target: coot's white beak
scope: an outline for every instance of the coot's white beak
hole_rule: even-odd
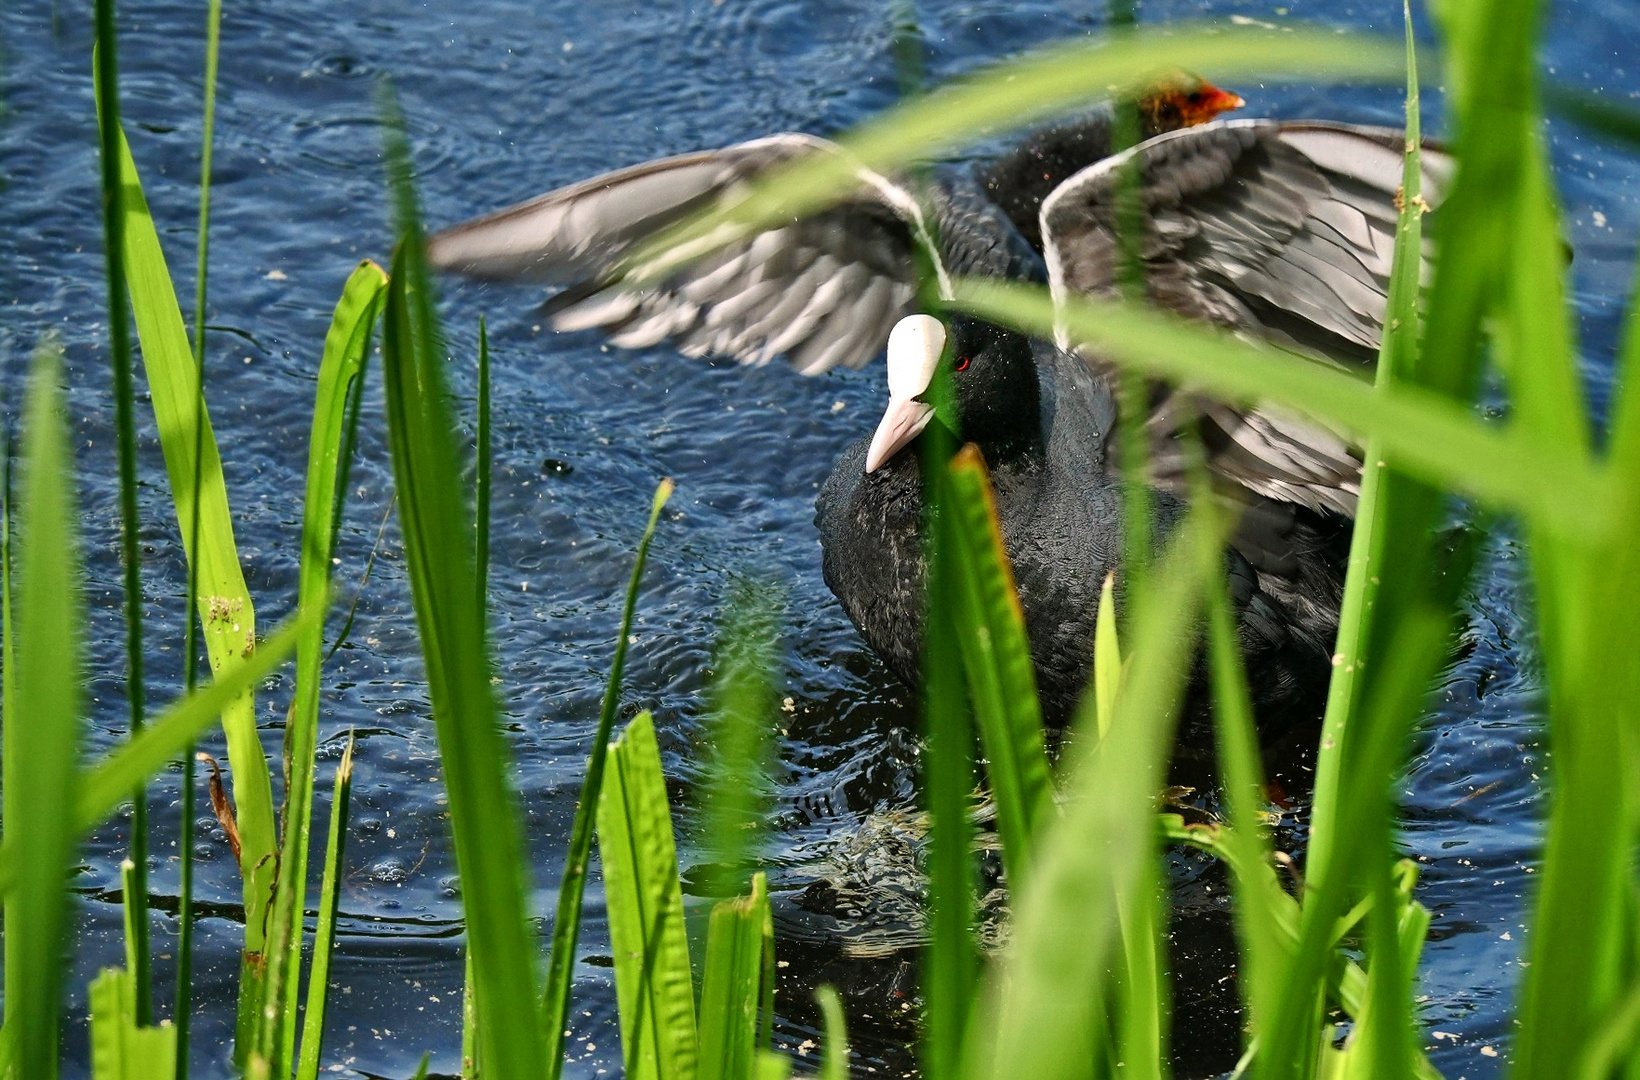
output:
[[[929,388],[945,345],[946,331],[939,319],[923,314],[904,317],[894,328],[887,347],[887,370],[890,400],[869,447],[865,467],[867,475],[877,470],[917,436],[934,416],[933,405],[918,399]]]

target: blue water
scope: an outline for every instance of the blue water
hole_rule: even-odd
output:
[[[214,197],[209,393],[244,563],[266,627],[292,608],[308,422],[320,343],[342,281],[360,257],[384,258],[389,246],[372,87],[391,75],[407,117],[427,219],[443,225],[608,168],[786,129],[834,133],[896,100],[889,13],[884,2],[531,3],[229,2],[224,18]],[[862,644],[821,582],[811,500],[839,450],[874,422],[883,391],[874,370],[805,381],[779,366],[750,371],[683,360],[662,349],[627,354],[542,328],[533,291],[449,284],[443,306],[469,414],[477,315],[488,314],[495,356],[495,480],[492,608],[502,692],[533,857],[536,913],[548,913],[640,520],[659,476],[679,483],[646,576],[627,678],[626,709],[653,708],[670,770],[686,792],[697,769],[697,717],[723,595],[744,574],[778,582],[788,607],[775,879],[795,892],[816,866],[839,858],[868,811],[874,827],[912,798],[913,726],[902,691]],[[351,727],[361,742],[325,1063],[354,1076],[408,1076],[425,1049],[437,1073],[458,1069],[462,930],[434,739],[396,528],[392,522],[349,640],[326,671],[321,756],[332,761]],[[1419,990],[1429,1049],[1449,1078],[1498,1076],[1509,1056],[1509,1006],[1523,951],[1546,768],[1521,544],[1506,534],[1490,545],[1466,607],[1465,656],[1444,676],[1405,785],[1406,849],[1423,864],[1420,898],[1435,914]],[[113,746],[126,726],[118,613],[117,535],[87,6],[25,0],[0,9],[0,374],[14,403],[32,345],[49,330],[66,343],[88,570],[92,752]],[[204,5],[129,3],[122,16],[122,108],[180,293],[191,298]],[[1639,217],[1640,159],[1558,123],[1550,131],[1574,260],[1574,294],[1592,399],[1603,404]],[[208,817],[197,836],[200,903],[194,1058],[198,1076],[226,1075],[239,935],[237,871]],[[1098,4],[919,4],[935,78],[1099,26]],[[1640,9],[1621,0],[1592,0],[1553,12],[1543,64],[1557,79],[1622,100],[1639,97]],[[152,420],[141,427],[143,544],[154,705],[178,693],[183,573]],[[121,962],[117,873],[129,824],[118,818],[90,837],[78,875],[66,1074],[87,1074],[83,988],[99,966]],[[861,1073],[902,1071],[904,972],[793,945],[788,980],[836,978],[860,1010]],[[593,887],[573,1003],[572,1077],[619,1071],[606,931]],[[392,490],[378,393],[371,392],[340,553],[343,589],[357,581]],[[1290,17],[1399,33],[1398,3],[1147,2],[1146,22],[1201,16],[1275,23]],[[1396,90],[1237,84],[1254,114],[1395,123]],[[176,774],[154,785],[153,893],[175,910]],[[1192,1009],[1222,1011],[1234,991],[1197,973],[1181,992],[1180,1039],[1200,1028]],[[267,746],[276,749],[292,685],[274,677],[259,697]],[[812,1037],[810,1009],[796,990],[783,1000],[779,1040],[794,1048]],[[154,918],[164,1002],[177,923],[162,913]],[[1194,1049],[1202,1070],[1221,1068],[1231,1035]],[[1439,131],[1439,88],[1429,87],[1427,126]]]

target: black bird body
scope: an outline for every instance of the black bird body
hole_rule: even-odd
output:
[[[858,189],[828,209],[676,264],[660,278],[638,274],[624,261],[637,244],[698,209],[739,199],[748,179],[797,157],[844,152],[812,136],[786,135],[637,166],[561,190],[436,235],[428,246],[433,265],[479,277],[569,283],[550,305],[560,329],[602,328],[621,346],[674,341],[684,354],[721,354],[760,364],[785,353],[804,374],[870,362],[889,343],[890,407],[880,427],[845,450],[816,502],[825,579],[863,636],[903,681],[917,682],[923,587],[923,508],[917,453],[905,452],[933,412],[921,399],[937,363],[949,368],[960,438],[978,444],[991,471],[1003,540],[1014,568],[1047,721],[1068,720],[1089,678],[1098,595],[1107,573],[1120,572],[1122,500],[1113,438],[1118,415],[1110,368],[1098,357],[963,317],[946,318],[920,360],[897,360],[891,335],[917,318],[919,243],[944,288],[956,274],[1047,281],[1057,294],[1116,292],[1115,175],[1108,110],[1072,123],[1036,133],[1004,158],[975,167],[933,166],[914,184],[858,168]],[[1138,242],[1149,299],[1162,306],[1337,363],[1369,363],[1381,332],[1401,164],[1400,132],[1326,124],[1235,120],[1170,131],[1163,129],[1121,158],[1136,163],[1141,211]],[[1168,533],[1185,495],[1180,432],[1200,433],[1216,488],[1244,512],[1226,558],[1260,723],[1276,727],[1318,711],[1327,680],[1360,463],[1340,435],[1294,415],[1263,408],[1235,408],[1157,385],[1143,422],[1149,436],[1154,536]],[[1425,196],[1437,203],[1451,163],[1435,149],[1425,153]]]
[[[1108,467],[1103,439],[1088,439],[1089,431],[1110,431],[1116,417],[1113,397],[1081,361],[1042,341],[1018,340],[1032,362],[1026,375],[1036,383],[1040,438],[1002,447],[980,445],[989,469],[1003,538],[1022,601],[1045,716],[1053,723],[1068,719],[1088,678],[1097,603],[1106,575],[1116,570],[1121,552],[1122,498],[1118,476]],[[923,505],[919,452],[902,452],[872,474],[864,471],[869,435],[848,446],[823,487],[816,506],[825,580],[866,639],[901,680],[915,686],[920,662],[921,613],[924,586]],[[1176,503],[1165,494],[1157,511],[1168,520]]]

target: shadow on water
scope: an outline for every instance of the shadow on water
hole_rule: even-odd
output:
[[[470,415],[477,314],[489,314],[496,383],[492,628],[541,915],[550,912],[631,554],[656,477],[672,475],[679,488],[652,555],[628,670],[628,709],[653,708],[675,794],[687,798],[698,775],[701,698],[722,601],[738,573],[780,581],[790,599],[772,865],[783,935],[780,1043],[798,1050],[816,1035],[807,988],[834,981],[853,1003],[863,1069],[902,1072],[916,982],[905,953],[918,884],[888,853],[912,848],[916,722],[903,692],[867,652],[820,579],[812,499],[841,449],[874,422],[882,400],[880,371],[804,380],[777,366],[749,371],[686,361],[661,349],[627,354],[542,327],[536,292],[450,283],[443,304],[457,366],[453,383]],[[882,2],[598,5],[511,0],[423,9],[377,0],[345,5],[293,0],[275,5],[229,5],[224,26],[214,207],[212,298],[209,391],[250,586],[269,620],[293,608],[306,434],[320,343],[341,283],[360,257],[384,255],[388,239],[369,73],[391,72],[403,98],[428,222],[439,226],[614,166],[784,130],[836,132],[898,97],[890,20]],[[325,1063],[357,1076],[410,1076],[425,1049],[440,1074],[459,1067],[460,906],[435,743],[394,522],[347,643],[330,662],[321,709],[322,769],[351,727],[362,733]],[[1508,1019],[1541,815],[1539,698],[1517,541],[1505,533],[1488,547],[1466,607],[1465,654],[1446,673],[1403,787],[1403,847],[1423,868],[1419,897],[1435,914],[1418,993],[1433,1061],[1449,1076],[1498,1077],[1507,1063]],[[0,153],[8,188],[0,206],[0,370],[11,402],[32,342],[49,327],[64,335],[89,560],[91,751],[100,754],[123,735],[115,495],[102,327],[102,263],[86,13],[28,0],[0,8]],[[149,196],[183,296],[192,246],[203,14],[192,4],[128,6],[122,41],[125,108]],[[1558,123],[1549,129],[1569,229],[1580,334],[1594,356],[1610,354],[1640,215],[1640,163]],[[1239,1025],[1222,879],[1190,855],[1173,858],[1175,1026],[1182,1077],[1224,1069]],[[210,819],[199,825],[196,1075],[228,1075],[239,880]],[[931,81],[1096,24],[1091,4],[919,4]],[[119,871],[128,823],[115,817],[91,835],[79,868],[66,1078],[88,1075],[83,988],[100,965],[120,962]],[[1623,57],[1640,54],[1640,8],[1614,0],[1556,7],[1544,62],[1578,85],[1623,97],[1640,88]],[[183,575],[168,497],[152,483],[140,493],[154,702],[179,692]],[[620,1070],[608,937],[598,888],[590,889],[571,1018],[571,1078]],[[340,550],[339,582],[357,582],[392,492],[378,389],[371,389]],[[1254,114],[1397,123],[1397,89],[1237,86]],[[177,776],[152,787],[157,1000],[167,1001],[175,933]],[[1399,6],[1317,0],[1292,14],[1399,33]],[[1289,9],[1251,0],[1209,0],[1205,15],[1277,23]],[[287,674],[263,690],[265,745],[276,749],[291,688]],[[1140,13],[1147,21],[1205,14],[1194,0],[1156,0]],[[163,468],[151,419],[139,434],[146,476]],[[870,906],[837,884],[849,875],[882,884]],[[841,945],[874,918],[874,957]],[[1590,365],[1592,398],[1604,401],[1610,371]],[[1302,809],[1303,763],[1282,784]]]

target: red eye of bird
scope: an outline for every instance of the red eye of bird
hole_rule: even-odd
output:
[[[965,356],[958,359],[954,367],[955,371],[960,372],[966,370],[972,361],[970,357]]]

